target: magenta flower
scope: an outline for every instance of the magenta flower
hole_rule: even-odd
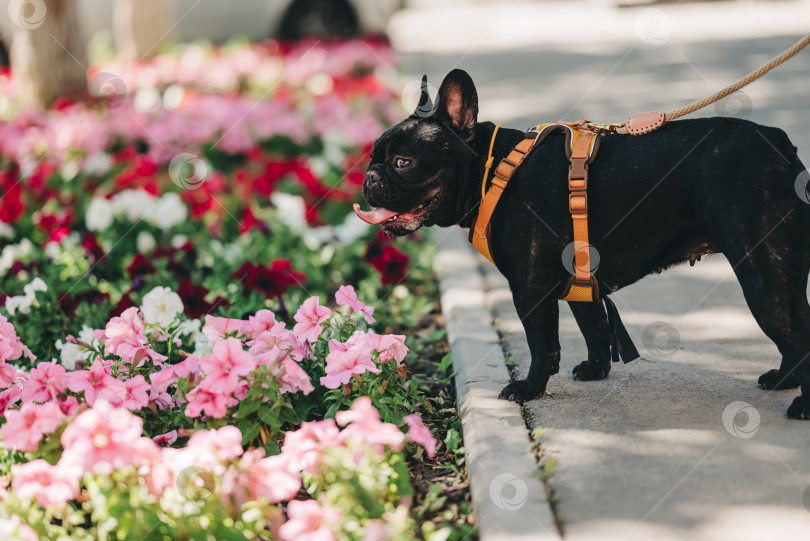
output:
[[[376,366],[371,357],[371,348],[367,342],[363,341],[353,345],[343,344],[335,340],[329,340],[329,347],[330,351],[326,358],[325,376],[320,378],[321,384],[330,389],[337,389],[340,385],[348,383],[353,374],[361,374],[368,370],[373,373],[380,373],[380,369]]]
[[[298,471],[303,470],[317,476],[319,472],[318,464],[323,451],[330,448],[342,446],[343,444],[338,427],[333,419],[325,419],[321,421],[304,422],[298,430],[286,432],[282,449],[282,454],[290,457],[292,467]]]
[[[70,500],[77,497],[79,493],[79,481],[81,477],[81,472],[75,468],[60,464],[52,465],[42,459],[37,459],[27,463],[12,466],[12,489],[16,496],[23,499],[31,499],[35,498],[42,507],[50,507],[61,508]]]
[[[10,410],[6,412],[6,422],[0,429],[0,435],[3,447],[10,450],[15,448],[20,451],[31,452],[36,450],[43,436],[54,432],[62,423],[63,415],[58,405],[54,402],[48,402],[44,404],[25,403],[20,410]]]
[[[322,508],[318,502],[313,500],[294,500],[289,502],[287,509],[289,520],[279,527],[279,535],[283,541],[335,541],[335,536],[329,525],[338,521],[342,518],[342,511]]]
[[[319,305],[319,299],[316,295],[307,299],[301,306],[293,318],[298,322],[294,327],[293,330],[298,339],[303,342],[307,341],[311,343],[316,342],[322,330],[320,325],[328,319],[332,312],[329,308]]]
[[[375,319],[372,315],[374,311],[374,308],[361,303],[358,299],[353,286],[349,285],[342,285],[335,294],[335,300],[338,305],[348,305],[353,311],[360,312],[364,315],[365,320],[370,324],[375,322]]]
[[[100,401],[92,408],[81,413],[67,426],[62,434],[61,441],[64,451],[60,463],[77,465],[84,471],[100,474],[109,474],[116,470],[136,462],[137,458],[134,444],[142,436],[143,420],[124,410],[115,411],[113,415],[109,415],[110,405]]]
[[[435,455],[437,442],[428,429],[423,423],[420,415],[416,414],[410,414],[404,418],[405,423],[410,427],[406,437],[411,441],[424,447],[429,458],[433,458]]]
[[[349,411],[338,411],[335,416],[337,423],[341,425],[350,425],[341,432],[341,438],[345,441],[352,439],[362,441],[373,447],[379,452],[383,452],[383,447],[387,446],[394,450],[401,450],[406,436],[393,424],[381,422],[377,409],[373,406],[369,397],[361,396],[354,401]]]
[[[57,395],[65,391],[67,383],[66,370],[62,365],[56,364],[55,358],[52,362],[41,362],[36,367],[31,369],[29,378],[23,381],[22,396],[22,400],[28,402],[43,402],[56,399]]]

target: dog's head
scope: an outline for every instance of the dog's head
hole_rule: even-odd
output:
[[[478,111],[478,97],[472,80],[466,72],[456,69],[447,75],[440,86],[436,102],[432,101],[428,91],[426,75],[422,80],[421,98],[414,113],[405,120],[385,131],[375,142],[363,189],[364,199],[374,208],[370,211],[363,211],[355,204],[356,214],[366,222],[383,226],[384,230],[396,235],[405,235],[425,225],[449,226],[458,223],[465,209],[466,199],[460,178],[474,166],[477,158],[469,147],[474,137]]]

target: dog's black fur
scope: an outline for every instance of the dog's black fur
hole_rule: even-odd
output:
[[[597,158],[590,166],[589,195],[589,240],[601,256],[597,275],[604,295],[633,283],[651,273],[708,253],[723,253],[733,267],[755,320],[783,354],[780,368],[764,374],[758,382],[766,389],[802,388],[787,412],[790,418],[810,419],[810,312],[806,292],[810,263],[810,207],[797,194],[793,184],[804,168],[784,131],[737,119],[713,118],[674,121],[645,136],[609,134],[603,138]],[[412,211],[421,205],[428,210],[416,218],[391,220],[382,226],[393,234],[405,234],[423,225],[472,227],[476,217],[485,162],[494,124],[477,121],[477,94],[470,76],[462,70],[453,70],[441,84],[436,111],[429,115],[415,114],[382,134],[375,144],[363,192],[368,204],[400,212]],[[491,249],[498,268],[508,280],[518,313],[523,321],[532,356],[528,378],[507,385],[500,397],[522,401],[543,395],[550,376],[559,371],[558,298],[570,275],[562,262],[562,251],[572,240],[572,223],[568,208],[567,161],[563,148],[564,137],[557,132],[537,145],[511,180],[492,217]],[[574,369],[575,378],[585,380],[605,378],[610,370],[610,328],[602,303],[571,302],[571,308],[588,346],[588,358]],[[494,147],[495,165],[524,137],[524,131],[500,129]],[[430,109],[429,97],[423,89],[421,112]]]

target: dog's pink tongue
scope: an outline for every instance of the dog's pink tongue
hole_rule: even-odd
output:
[[[382,223],[397,215],[398,213],[381,207],[368,211],[360,210],[360,205],[356,203],[353,206],[354,211],[359,218],[370,224],[377,225]]]

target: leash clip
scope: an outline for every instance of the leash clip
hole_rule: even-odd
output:
[[[598,134],[604,134],[616,132],[618,128],[624,127],[624,123],[603,124],[587,122],[583,127],[592,131]]]

